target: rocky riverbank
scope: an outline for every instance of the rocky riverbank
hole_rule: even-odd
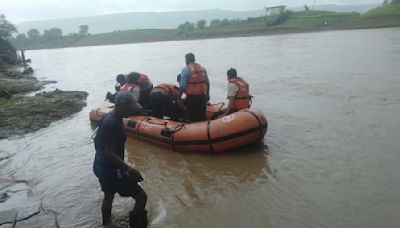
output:
[[[0,69],[0,139],[9,137],[13,135],[19,135],[34,131],[48,126],[53,121],[59,120],[71,114],[79,111],[86,105],[85,101],[88,93],[81,91],[64,91],[58,90],[50,92],[45,92],[39,93],[34,96],[26,96],[27,92],[37,91],[43,88],[47,83],[54,83],[54,81],[38,81],[33,75],[33,70],[29,68],[23,71],[16,67],[11,66]]]
[[[7,138],[16,135],[20,135],[34,131],[49,126],[51,122],[58,120],[81,110],[86,104],[85,100],[89,93],[81,91],[65,91],[57,90],[49,92],[42,92],[35,95],[29,93],[42,90],[47,83],[55,83],[55,81],[39,81],[34,77],[32,68],[22,68],[15,66],[0,64],[0,139]],[[15,178],[13,174],[0,170],[0,227],[59,227],[56,212],[46,209],[42,204],[41,200],[33,200],[32,196],[32,191],[29,181]],[[0,150],[0,167],[5,167],[12,158],[13,154]]]

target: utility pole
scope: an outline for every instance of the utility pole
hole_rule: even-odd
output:
[[[314,5],[315,7],[316,0],[314,0],[312,7],[312,10],[314,10]]]

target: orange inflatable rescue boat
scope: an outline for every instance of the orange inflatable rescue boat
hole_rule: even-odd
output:
[[[217,118],[227,106],[222,103],[218,104],[212,104],[207,106],[206,121],[191,123],[186,123],[162,119],[150,116],[133,116],[128,118],[124,118],[124,124],[127,134],[132,137],[174,150],[182,152],[221,152],[259,142],[262,140],[267,131],[268,125],[266,117],[260,112],[252,108],[244,109],[221,118]],[[111,111],[112,107],[96,108],[90,112],[90,119],[93,123],[97,124],[103,115]]]

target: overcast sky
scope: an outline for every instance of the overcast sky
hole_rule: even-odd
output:
[[[195,1],[183,0],[0,0],[0,13],[4,14],[8,20],[15,24],[26,21],[61,18],[82,17],[99,15],[124,12],[169,11],[195,10],[200,9],[223,9],[241,11],[246,10],[261,9],[266,6],[282,5],[291,6],[300,6],[305,4],[309,5],[318,4],[334,4],[347,5],[375,3],[380,3],[384,0],[199,0]]]

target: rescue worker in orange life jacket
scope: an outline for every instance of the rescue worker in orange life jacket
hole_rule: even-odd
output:
[[[176,85],[172,84],[163,83],[158,85],[153,88],[151,92],[149,97],[150,107],[154,112],[156,117],[162,118],[163,116],[167,116],[174,120],[178,120],[181,115],[183,111],[183,107],[179,107],[177,101],[178,99],[179,89]]]
[[[249,93],[249,86],[247,82],[243,79],[242,78],[237,76],[237,72],[236,69],[232,68],[227,71],[228,87],[228,92],[227,97],[229,100],[228,107],[224,114],[225,115],[227,115],[240,110],[243,109],[248,108],[250,107],[250,103],[251,97]]]
[[[186,99],[187,111],[188,117],[190,121],[200,121],[205,120],[206,109],[206,105],[209,100],[209,89],[210,91],[209,80],[207,74],[206,69],[199,64],[195,62],[195,56],[192,52],[185,55],[186,67],[183,68],[181,72],[181,79],[179,93],[178,97],[178,101],[182,106],[181,95],[186,92]]]
[[[135,79],[133,75],[128,75],[126,76],[127,82],[122,86],[121,91],[126,91],[132,93],[133,97],[137,103],[140,97],[140,87],[139,85],[135,83]]]
[[[117,84],[115,86],[115,91],[117,92],[121,91],[122,86],[126,83],[126,79],[125,75],[121,74],[118,74],[116,78]],[[114,103],[114,101],[116,93],[107,92],[106,96],[106,100],[107,99],[112,103]]]
[[[134,96],[134,97],[145,109],[149,108],[149,95],[153,87],[153,85],[148,76],[140,73],[134,72],[127,74],[127,82],[122,88],[123,91],[127,91],[131,92]]]

